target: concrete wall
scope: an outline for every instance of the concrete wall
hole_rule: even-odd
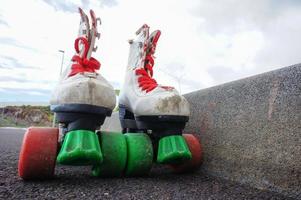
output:
[[[212,174],[243,183],[249,184],[258,188],[273,190],[288,194],[295,197],[299,196],[301,199],[301,65],[295,65],[289,67],[214,87],[198,91],[185,95],[191,106],[191,117],[189,122],[186,127],[186,132],[193,132],[198,134],[201,138],[204,149],[204,160],[203,169]]]
[[[253,186],[258,188],[271,190],[283,193],[292,197],[301,198],[301,78],[301,65],[295,65],[289,67],[214,87],[198,91],[185,95],[191,106],[191,115],[189,123],[186,126],[185,133],[197,133],[201,138],[204,149],[204,161],[202,169],[210,174]],[[120,131],[120,126],[117,112],[112,117],[107,119],[102,129],[109,130]]]

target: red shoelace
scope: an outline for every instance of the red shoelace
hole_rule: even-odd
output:
[[[75,55],[72,57],[72,61],[74,62],[71,67],[71,71],[69,75],[69,77],[78,74],[76,73],[90,72],[94,72],[99,69],[101,64],[100,63],[99,61],[92,57],[89,58],[91,59],[87,59],[87,54],[89,49],[89,45],[88,40],[84,37],[80,37],[76,39],[74,45],[77,54],[81,53],[80,52],[79,47],[79,41],[80,43],[81,41],[84,46],[84,52],[82,56],[82,57],[79,55]]]
[[[152,78],[153,72],[154,59],[153,59],[152,55],[147,55],[145,61],[146,63],[145,68],[136,69],[136,75],[140,75],[140,77],[138,79],[139,87],[146,91],[147,93],[151,91],[157,87],[158,85],[155,79]]]
[[[155,34],[152,38],[152,35],[151,36],[151,41],[149,45],[149,49],[147,54],[145,58],[145,64],[144,68],[142,68],[136,69],[136,75],[137,75],[141,76],[138,78],[139,87],[147,93],[158,87],[158,84],[154,78],[152,78],[153,74],[154,58],[153,54],[154,55],[157,43],[158,40],[161,34],[161,32],[160,31],[156,31],[152,34]],[[167,86],[159,86],[167,90],[173,89],[173,87]],[[144,50],[146,51],[148,47],[147,45]]]
[[[158,87],[158,85],[157,81],[153,78],[152,79],[153,73],[153,71],[154,59],[152,55],[147,55],[145,59],[145,61],[146,63],[144,68],[142,68],[136,69],[136,75],[140,75],[140,77],[138,79],[139,86],[141,89],[146,91],[146,93],[147,93]],[[170,86],[159,86],[162,88],[166,90],[170,90],[174,88]]]

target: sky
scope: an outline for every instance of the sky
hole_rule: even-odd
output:
[[[100,72],[117,90],[122,87],[126,67],[129,48],[128,39],[134,38],[136,30],[146,23],[151,27],[151,31],[158,29],[162,32],[156,51],[156,57],[154,69],[154,77],[159,84],[173,86],[183,94],[197,90],[206,88],[269,71],[301,62],[301,43],[300,39],[301,31],[301,1],[297,0],[225,0],[221,1],[217,0],[99,0],[28,0],[24,1],[14,0],[0,0],[0,102],[48,102],[53,89],[58,82],[62,58],[62,54],[59,50],[65,51],[63,63],[63,69],[69,66],[70,60],[74,53],[74,41],[77,35],[80,18],[77,7],[81,7],[88,13],[92,8],[103,23],[100,27],[101,37],[97,43],[98,51],[92,55],[101,62]]]

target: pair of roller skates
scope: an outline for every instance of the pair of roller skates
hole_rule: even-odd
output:
[[[93,51],[96,51],[95,42],[100,35],[97,29],[97,25],[100,20],[96,18],[94,12],[90,10],[92,23],[90,25],[88,16],[79,8],[81,19],[78,37],[75,41],[75,54],[72,59],[71,66],[62,75],[59,83],[53,93],[51,100],[51,110],[55,113],[60,128],[45,128],[31,127],[27,129],[21,149],[18,169],[20,177],[26,180],[48,178],[53,176],[56,163],[63,165],[92,165],[92,175],[101,177],[136,176],[148,174],[151,169],[153,162],[167,164],[178,173],[196,169],[201,165],[202,152],[201,145],[198,139],[192,134],[181,134],[189,117],[189,105],[186,99],[182,96],[172,87],[159,85],[153,78],[154,55],[157,43],[160,36],[160,31],[155,31],[149,35],[149,26],[143,25],[136,33],[136,40],[130,40],[130,51],[124,84],[119,97],[119,115],[122,128],[122,133],[99,131],[106,117],[111,115],[116,103],[116,96],[113,88],[97,71],[101,65],[95,58],[91,57]]]

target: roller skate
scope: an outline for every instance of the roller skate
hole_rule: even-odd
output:
[[[72,59],[71,66],[65,70],[61,77],[58,85],[55,89],[50,100],[51,110],[56,113],[56,117],[60,128],[42,128],[32,127],[28,128],[23,140],[20,154],[18,170],[20,178],[26,179],[40,179],[54,176],[54,171],[55,163],[66,165],[97,165],[103,162],[104,157],[99,140],[100,135],[96,133],[104,121],[106,117],[111,115],[113,109],[116,103],[116,96],[113,87],[96,71],[100,68],[100,64],[95,58],[91,57],[93,51],[96,51],[95,42],[100,37],[97,26],[100,19],[96,18],[93,10],[90,10],[91,24],[87,15],[79,7],[79,11],[81,18],[79,32],[78,36],[75,41],[75,54]],[[124,135],[120,134],[114,134],[115,139]],[[103,137],[103,142],[113,137]],[[59,140],[59,131],[62,138]]]
[[[179,94],[175,88],[168,86],[162,86],[153,78],[154,56],[158,40],[161,33],[159,30],[149,33],[149,28],[145,23],[136,33],[136,39],[129,41],[130,49],[128,62],[124,84],[119,97],[119,116],[123,132],[128,137],[139,135],[147,136],[151,139],[154,150],[154,160],[158,163],[171,165],[176,172],[183,172],[194,168],[198,168],[201,162],[201,145],[196,136],[189,134],[182,134],[184,128],[189,119],[190,110],[189,109],[189,104],[185,98]]]

